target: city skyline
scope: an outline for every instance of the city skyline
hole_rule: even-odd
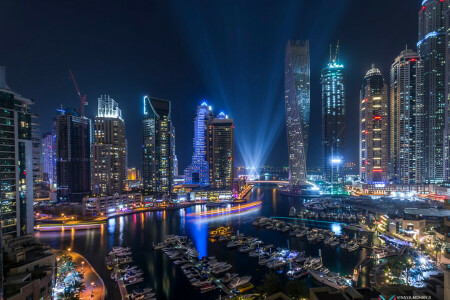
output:
[[[170,51],[179,66],[169,63],[162,47],[153,47],[147,55],[160,58],[160,64],[154,61],[146,62],[140,46],[132,50],[117,44],[103,55],[93,47],[88,53],[76,45],[42,69],[42,64],[46,64],[49,55],[35,56],[45,50],[35,46],[28,69],[37,78],[46,78],[42,84],[19,75],[26,67],[4,50],[0,50],[0,65],[7,65],[9,82],[22,94],[31,94],[38,103],[46,104],[35,108],[40,117],[41,132],[51,131],[50,123],[59,106],[79,108],[78,99],[67,70],[72,67],[82,91],[87,94],[86,116],[93,119],[96,112],[95,103],[98,95],[106,93],[121,103],[129,138],[130,166],[141,167],[140,138],[130,134],[140,129],[140,123],[132,117],[142,113],[141,100],[144,95],[170,99],[173,103],[174,124],[177,129],[177,141],[179,169],[183,170],[190,164],[192,152],[188,150],[192,142],[193,134],[191,128],[180,128],[178,124],[191,122],[197,104],[203,99],[209,99],[217,112],[222,110],[232,115],[237,126],[236,137],[236,157],[238,165],[244,165],[239,143],[245,143],[245,128],[256,132],[260,116],[269,117],[275,121],[269,128],[274,130],[267,163],[276,166],[288,166],[287,158],[276,153],[287,153],[283,115],[284,108],[278,104],[283,95],[282,82],[283,72],[281,68],[285,42],[289,39],[309,39],[313,50],[311,60],[311,115],[317,119],[320,115],[320,71],[328,60],[328,45],[340,39],[342,43],[341,56],[348,76],[347,101],[350,126],[347,130],[348,144],[357,143],[357,119],[353,117],[357,112],[355,106],[358,102],[361,77],[373,61],[387,78],[392,59],[407,44],[413,48],[417,42],[417,12],[420,8],[420,2],[404,8],[403,1],[389,1],[393,11],[398,7],[409,10],[402,24],[397,25],[392,35],[384,36],[380,45],[385,54],[380,56],[373,47],[377,44],[369,37],[378,37],[389,30],[388,24],[380,24],[377,30],[369,28],[363,41],[356,42],[355,35],[363,38],[362,31],[351,25],[355,14],[365,14],[366,20],[387,19],[393,13],[372,3],[366,3],[369,9],[367,13],[351,7],[350,1],[329,5],[319,1],[304,7],[298,3],[273,6],[269,5],[245,16],[253,26],[243,28],[246,39],[235,37],[230,41],[233,45],[242,45],[234,54],[221,50],[219,40],[214,39],[214,33],[221,38],[227,33],[213,25],[201,37],[212,42],[211,49],[201,49],[207,58],[213,55],[216,68],[223,79],[221,83],[216,82],[217,75],[210,74],[211,82],[205,80],[204,70],[194,65],[199,60],[189,45],[183,52],[176,50]],[[175,26],[163,21],[163,31],[156,36],[179,36],[180,26],[185,22],[182,14],[168,14],[171,5],[157,4],[155,10],[175,21]],[[199,10],[195,3],[186,3],[181,6],[206,17],[210,10],[223,9],[224,17],[232,11],[234,6],[224,7],[219,4],[209,4]],[[225,70],[234,61],[240,62],[241,53],[246,56],[249,52],[256,54],[241,72],[233,66],[234,73],[230,73]],[[321,123],[311,122],[311,149],[320,147]],[[148,9],[147,5],[125,8],[120,4],[115,3],[106,10],[114,13],[123,9],[127,15]],[[120,37],[128,29],[143,33],[150,30],[139,22],[123,25],[123,18],[116,22],[125,28],[118,31]],[[151,69],[171,75],[180,87],[182,94],[171,88],[169,82],[163,78],[146,72]],[[248,90],[244,85],[233,85],[233,74],[239,74],[236,80],[247,82],[252,86],[265,87],[270,77],[275,80],[272,87]],[[100,28],[80,39],[90,43],[105,33],[106,40],[116,40]],[[328,12],[338,27],[332,30],[325,24],[319,24],[313,20],[322,17]],[[321,166],[321,151],[311,151],[308,161],[309,167]],[[318,11],[304,20],[296,20],[294,9]],[[269,24],[262,24],[257,16],[276,10],[274,18]],[[128,50],[137,55],[128,66],[114,56],[122,57]],[[89,13],[80,24],[81,28],[86,28],[99,17]],[[253,69],[257,62],[262,74],[248,81],[248,71]],[[63,50],[74,42],[62,37],[62,32],[56,29],[54,35],[62,40]],[[260,98],[265,103],[278,103],[268,114],[258,103]],[[78,11],[77,5],[64,8],[56,6],[63,13],[55,17],[61,18],[72,9]],[[351,161],[358,161],[358,150],[347,147]],[[274,57],[276,62],[267,66],[259,66],[259,60]],[[163,39],[164,48],[174,49],[174,40]],[[141,39],[129,37],[127,41],[133,44],[147,43]],[[276,25],[280,15],[286,16],[287,25]],[[191,71],[195,82],[183,75],[182,69]],[[267,50],[260,53],[252,46],[263,44]],[[20,3],[4,5],[13,10],[21,8]],[[93,58],[99,56],[92,71],[87,72]],[[257,141],[252,141],[249,152],[257,153],[256,148]],[[214,21],[210,17],[202,18],[203,26]],[[191,37],[192,26],[200,26],[193,24],[186,28],[187,37]],[[130,74],[130,79],[123,79],[122,72]],[[309,22],[311,29],[300,30]],[[19,29],[24,38],[33,39]],[[274,36],[273,32],[283,32],[279,37]],[[217,59],[222,56],[226,65]],[[31,22],[35,18],[31,14],[28,18]],[[105,24],[116,26],[105,19]],[[50,39],[50,35],[44,35],[44,40]],[[223,94],[220,90],[227,90],[228,95]],[[31,11],[32,5],[23,11]],[[4,20],[14,24],[14,20]],[[185,45],[184,38],[179,41]]]

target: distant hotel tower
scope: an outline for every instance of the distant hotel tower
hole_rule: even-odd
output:
[[[309,124],[310,110],[310,69],[309,46],[309,41],[288,41],[285,52],[285,101],[286,123],[290,173],[290,185],[297,187],[306,181],[306,161],[308,145]]]
[[[102,95],[98,100],[98,111],[94,125],[94,142],[91,147],[92,151],[92,183],[91,188],[94,194],[99,196],[119,194],[123,192],[124,188],[126,168],[125,167],[126,154],[125,135],[125,126],[121,111],[118,106],[118,103],[108,95]]]
[[[0,65],[0,124],[0,139],[1,175],[0,179],[1,191],[0,195],[1,207],[1,231],[2,235],[9,234],[15,237],[34,233],[33,197],[33,156],[32,133],[30,106],[34,104],[33,100],[25,98],[10,89],[6,83],[5,74],[5,68]]]
[[[446,14],[449,4],[449,0],[424,0],[419,15],[419,33],[417,46],[419,55],[422,58],[424,71],[424,110],[425,122],[424,126],[425,146],[424,164],[425,172],[425,181],[432,183],[438,183],[444,181],[444,139],[445,117],[445,80],[446,68],[445,64],[446,56]]]
[[[389,144],[388,133],[388,105],[387,86],[380,71],[373,64],[372,67],[367,73],[364,78],[361,91],[360,120],[360,150],[361,178],[362,182],[370,184],[375,183],[387,183],[388,177],[388,148]]]
[[[397,57],[391,67],[390,102],[390,153],[389,157],[390,161],[390,178],[394,183],[409,184],[416,184],[423,183],[424,175],[424,168],[423,164],[424,154],[424,114],[423,91],[423,66],[420,57],[417,53],[407,48]]]
[[[57,200],[61,202],[81,202],[83,197],[90,193],[90,157],[91,135],[91,120],[87,118],[83,119],[74,109],[67,109],[57,116],[55,123],[56,133],[56,146],[57,150],[56,155],[57,191]],[[83,137],[85,147],[84,156],[83,158],[82,141]],[[84,138],[82,135],[82,126],[84,126]]]
[[[207,157],[209,155],[210,182],[213,187],[217,189],[233,190],[234,172],[234,132],[233,119],[228,118],[222,111],[210,124],[208,136],[209,146]]]
[[[48,183],[52,186],[56,177],[56,162],[55,157],[56,159],[55,142],[54,135],[50,132],[43,134],[42,141],[42,153],[43,175],[43,181]]]
[[[145,96],[144,101],[143,142],[143,187],[145,195],[149,195],[162,196],[171,192],[173,180],[173,149],[174,145],[173,138],[173,128],[171,122],[171,101],[159,99]]]
[[[204,101],[199,107],[198,105],[196,116],[194,120],[194,137],[193,141],[194,151],[191,165],[187,167],[184,173],[185,175],[185,183],[190,184],[200,184],[204,185],[209,184],[209,168],[207,156],[207,135],[209,123],[213,120],[214,116],[211,107]]]
[[[333,60],[330,56],[330,62],[322,71],[321,80],[322,92],[322,165],[324,177],[327,182],[337,183],[340,180],[344,180],[345,136],[345,116],[346,118],[345,108],[344,66],[338,62],[338,49],[336,49],[336,55]]]

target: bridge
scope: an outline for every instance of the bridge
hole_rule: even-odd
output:
[[[282,186],[288,186],[289,184],[289,182],[288,181],[284,181],[268,180],[255,180],[253,181],[247,181],[248,184],[276,184]]]

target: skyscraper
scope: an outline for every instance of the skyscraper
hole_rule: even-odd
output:
[[[41,133],[39,123],[39,116],[36,114],[31,114],[31,125],[32,143],[33,155],[32,153],[33,159],[33,168],[34,198],[38,198],[38,194],[43,177],[41,154],[42,154],[41,139]]]
[[[91,120],[85,117],[84,119],[73,109],[67,109],[59,114],[55,120],[56,138],[56,162],[57,184],[57,200],[61,202],[80,202],[84,196],[90,193],[90,164],[91,126]],[[85,148],[83,152],[82,142],[83,138]],[[84,130],[84,138],[81,134]]]
[[[389,157],[390,171],[389,177],[394,183],[409,184],[422,183],[424,178],[423,166],[424,152],[424,114],[423,91],[423,67],[421,59],[416,52],[406,49],[401,52],[394,62],[391,67],[390,102],[390,153]]]
[[[55,153],[56,155],[55,146],[55,142],[53,133],[48,132],[43,135],[42,140],[42,152],[43,180],[51,185],[54,183],[55,176],[56,170],[56,166]]]
[[[306,181],[306,161],[308,145],[310,107],[310,70],[309,47],[309,41],[288,41],[285,52],[285,101],[286,123],[290,173],[290,184],[293,186],[299,186],[302,182]]]
[[[388,105],[387,86],[379,69],[372,65],[372,68],[365,75],[361,91],[360,120],[360,169],[362,182],[371,184],[382,183],[386,183],[388,179],[388,148],[389,144],[388,133]]]
[[[91,165],[92,169],[92,183],[91,188],[94,193],[101,196],[119,194],[123,192],[124,188],[126,172],[125,165],[126,154],[125,133],[125,126],[121,111],[118,106],[118,103],[108,95],[101,95],[98,99],[98,112],[94,122],[94,142],[92,145],[92,161]]]
[[[222,112],[211,122],[211,142],[210,155],[211,155],[209,168],[211,169],[211,184],[214,188],[231,190],[233,189],[234,173],[234,132],[233,119],[230,118]]]
[[[11,90],[6,83],[5,72],[5,68],[0,66],[0,125],[0,159],[1,173],[0,182],[1,190],[0,194],[1,204],[1,228],[2,234],[9,234],[15,237],[33,233],[34,229],[33,198],[33,155],[32,132],[30,106],[34,104],[34,101],[26,98]]]
[[[172,140],[171,109],[171,101],[154,98],[145,96],[144,101],[143,139],[143,182],[144,194],[149,195],[161,196],[171,192],[173,180],[173,144]]]
[[[336,58],[330,60],[329,64],[322,71],[321,79],[322,91],[322,168],[325,180],[336,184],[339,180],[343,180],[343,176],[345,152],[345,119],[346,115],[345,110],[344,67],[338,60],[336,51]]]
[[[446,14],[449,4],[449,0],[424,0],[419,15],[419,33],[417,46],[419,55],[422,59],[423,66],[424,88],[424,114],[425,118],[424,122],[425,150],[424,158],[425,180],[431,183],[438,183],[443,181],[444,177],[444,139],[445,117],[445,73],[446,69],[445,65],[446,55]]]
[[[192,158],[192,163],[185,169],[185,182],[187,183],[209,184],[210,180],[209,171],[209,166],[207,156],[207,142],[208,129],[209,123],[214,119],[212,108],[204,101],[199,107],[198,105],[196,116],[194,120],[194,137],[193,142],[194,152]]]

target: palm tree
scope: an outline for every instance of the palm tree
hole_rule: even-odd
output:
[[[297,279],[298,280],[290,281],[288,282],[285,287],[285,292],[288,296],[293,298],[296,299],[303,298],[307,298],[309,295],[307,286],[301,281]]]
[[[268,295],[269,296],[281,291],[282,287],[280,278],[279,277],[276,273],[270,272],[265,275],[261,282],[261,285],[256,288],[258,289],[256,289],[260,295],[260,298],[262,298],[266,295]]]

